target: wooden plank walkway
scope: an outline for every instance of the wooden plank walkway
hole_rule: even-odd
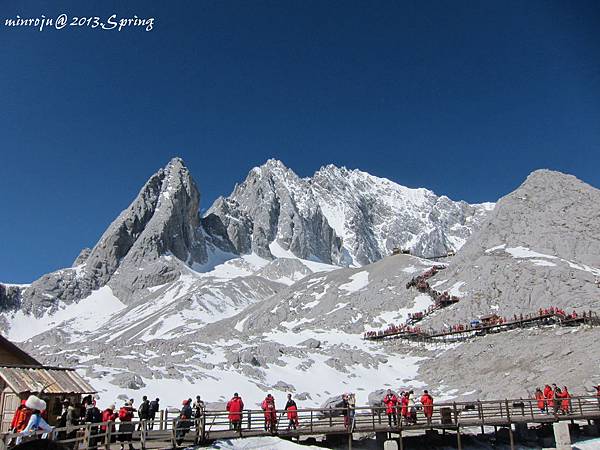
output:
[[[523,399],[442,403],[434,405],[430,421],[424,416],[422,408],[417,411],[417,423],[408,423],[400,417],[386,416],[384,407],[359,407],[352,411],[337,408],[319,409],[303,409],[298,411],[298,429],[288,429],[288,421],[285,412],[279,411],[277,425],[273,433],[265,429],[263,410],[244,410],[239,430],[232,430],[227,411],[207,411],[201,416],[186,423],[176,420],[155,421],[154,426],[160,429],[150,429],[148,421],[134,422],[136,428],[141,425],[141,431],[134,432],[131,442],[144,449],[155,449],[178,448],[178,438],[182,439],[181,445],[186,446],[210,442],[221,439],[267,436],[276,435],[285,438],[296,438],[312,436],[346,435],[351,437],[353,433],[368,434],[381,433],[412,434],[431,429],[460,432],[464,428],[489,426],[506,427],[519,423],[532,424],[551,424],[559,421],[600,420],[600,397],[595,396],[571,397],[569,411],[553,411],[549,415],[539,411],[536,399]],[[118,422],[115,433],[110,431],[112,423],[106,423],[108,427],[106,432],[99,431],[98,424],[87,424],[70,428],[54,429],[48,438],[70,445],[81,450],[98,449],[110,450],[118,447]],[[0,449],[6,449],[17,435],[6,432],[0,439]],[[69,440],[57,440],[61,431],[76,432],[76,438]],[[349,421],[350,426],[346,428],[343,414],[350,413],[354,418]],[[184,437],[177,435],[184,427],[187,431]]]
[[[531,315],[514,320],[488,325],[475,326],[465,325],[459,329],[443,331],[424,330],[414,331],[408,331],[401,329],[394,331],[389,331],[379,334],[367,335],[364,339],[371,340],[381,340],[393,338],[433,342],[442,342],[446,338],[452,338],[467,339],[491,333],[507,331],[519,328],[526,328],[534,326],[542,326],[555,325],[567,327],[574,326],[578,326],[584,324],[592,326],[600,326],[600,318],[597,313],[588,312],[585,317],[581,314],[574,318],[555,313],[536,315]]]

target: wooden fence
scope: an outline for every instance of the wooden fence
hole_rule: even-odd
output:
[[[36,432],[23,439],[45,438],[54,440],[76,449],[117,449],[121,441],[126,445],[130,442],[145,449],[177,448],[181,444],[186,446],[237,437],[264,436],[276,435],[290,438],[303,436],[332,435],[385,432],[401,434],[407,430],[441,429],[459,431],[464,427],[509,426],[516,423],[542,424],[566,420],[600,420],[600,396],[583,396],[569,398],[569,409],[561,410],[562,399],[555,400],[558,409],[550,408],[549,412],[541,412],[536,399],[523,399],[438,403],[434,405],[430,419],[426,418],[422,406],[416,405],[416,422],[401,416],[402,408],[398,407],[394,414],[388,415],[385,407],[358,407],[352,410],[337,408],[299,409],[297,422],[290,426],[286,411],[278,411],[276,424],[272,430],[266,428],[264,412],[260,410],[243,410],[239,427],[234,428],[227,411],[207,411],[199,417],[189,420],[172,419],[151,421],[89,423],[71,427],[53,429],[51,433]],[[14,445],[19,435],[5,432],[0,438],[0,449],[4,450]]]

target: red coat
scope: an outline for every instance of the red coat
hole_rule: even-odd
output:
[[[563,390],[558,396],[558,398],[562,399],[561,404],[561,409],[564,411],[568,411],[570,406],[570,395],[568,391],[567,390]]]
[[[287,408],[287,414],[288,420],[293,421],[297,420],[298,417],[297,408],[295,405],[292,405]]]
[[[102,412],[102,416],[101,418],[102,422],[106,422],[113,421],[113,422],[117,419],[118,415],[117,413],[116,413],[112,410],[107,408],[107,409]],[[102,431],[106,431],[107,427],[106,425],[102,425],[101,428]],[[115,429],[114,423],[112,427],[112,428],[113,432]]]
[[[228,417],[231,422],[236,422],[241,421],[242,413],[244,406],[244,404],[241,397],[233,397],[227,404],[226,408],[229,413]]]
[[[389,394],[384,397],[383,402],[386,407],[386,414],[394,414],[397,403],[398,405],[398,400],[396,396],[393,394],[389,395]]]
[[[129,406],[122,406],[119,411],[118,417],[121,422],[131,422],[134,417],[134,413],[135,409]]]
[[[402,404],[401,413],[403,417],[408,417],[409,415],[408,411],[409,399],[407,396],[403,396],[401,400],[401,406]]]
[[[423,394],[420,399],[421,403],[423,406],[423,412],[426,417],[432,417],[433,413],[433,398],[428,394]]]
[[[546,400],[546,404],[550,407],[554,407],[554,392],[551,387],[546,387],[544,390],[544,397]]]
[[[272,400],[264,399],[261,406],[264,412],[264,416],[266,421],[271,422],[275,422],[276,420],[276,411],[275,407],[274,400]]]
[[[535,397],[537,401],[538,408],[540,409],[544,409],[545,407],[544,394],[540,391],[538,392],[536,392]]]
[[[27,408],[22,404],[16,410],[11,423],[11,429],[15,429],[16,432],[22,432],[26,427],[32,414],[31,410]]]

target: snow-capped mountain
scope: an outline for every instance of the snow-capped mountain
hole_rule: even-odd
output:
[[[217,199],[206,215],[205,220],[215,235],[219,233],[240,253],[254,252],[265,257],[272,257],[269,246],[274,242],[298,256],[307,259],[317,259],[327,263],[358,266],[374,262],[391,253],[394,247],[410,249],[412,254],[428,257],[444,255],[451,250],[458,250],[493,208],[493,203],[471,205],[465,202],[455,202],[444,196],[438,196],[426,189],[411,189],[358,170],[350,170],[329,165],[320,169],[311,178],[301,178],[277,160],[269,160],[265,165],[252,169],[245,181],[237,186],[229,197]]]
[[[218,198],[202,219],[199,215],[200,193],[189,171],[181,159],[175,157],[165,168],[152,175],[131,204],[115,219],[92,249],[83,249],[73,266],[43,276],[26,287],[7,287],[0,290],[0,301],[2,309],[36,317],[49,316],[87,297],[106,285],[120,301],[127,304],[143,303],[170,284],[182,284],[178,298],[191,299],[200,289],[196,282],[206,284],[207,274],[220,264],[233,259],[226,267],[246,264],[248,260],[260,261],[253,269],[261,269],[275,258],[303,259],[302,267],[287,280],[296,280],[299,273],[307,274],[319,269],[320,265],[362,265],[379,259],[396,246],[411,247],[419,253],[440,253],[460,247],[467,235],[477,228],[491,205],[470,205],[439,197],[424,189],[412,190],[362,172],[326,166],[309,179],[302,179],[278,161],[270,160],[262,166],[252,169],[245,181],[237,186],[230,198]],[[263,274],[258,276],[272,286],[273,280]],[[217,300],[210,300],[217,311],[222,309]],[[5,328],[10,328],[10,320],[5,316]],[[288,261],[279,266],[295,264]]]
[[[268,321],[268,327],[288,329],[313,320],[319,334],[328,329],[323,318],[334,319],[347,329],[330,343],[324,338],[319,361],[332,366],[332,377],[345,373],[345,363],[333,363],[350,342],[361,343],[358,332],[363,329],[362,317],[373,326],[381,323],[379,308],[373,309],[367,296],[357,314],[350,315],[338,296],[362,296],[365,272],[354,279],[356,267],[381,259],[396,246],[437,253],[459,248],[466,236],[475,230],[491,206],[449,201],[424,189],[409,189],[359,171],[326,166],[310,178],[301,178],[275,159],[251,170],[245,181],[237,186],[230,197],[218,199],[202,218],[199,214],[200,192],[183,160],[176,158],[149,179],[132,203],[113,221],[93,248],[82,250],[72,266],[46,275],[26,286],[0,285],[1,327],[10,339],[23,342],[48,363],[66,363],[84,368],[107,393],[180,379],[187,373],[178,361],[190,361],[191,354],[197,356],[196,378],[187,376],[189,382],[212,377],[216,383],[248,373],[256,394],[273,383],[246,366],[263,360],[280,364],[262,328],[256,328],[263,320],[278,318],[283,310],[276,304],[284,299],[297,298],[296,290],[321,289],[324,304],[321,320],[301,316],[312,309],[295,309],[278,323]],[[395,264],[389,261],[372,268],[371,286],[382,283],[390,285]],[[369,381],[385,357],[368,356],[376,349],[370,344],[353,355],[369,361]],[[431,263],[414,258],[399,283],[405,283],[417,266],[424,269]],[[299,363],[307,364],[316,350],[309,345],[298,357]],[[227,337],[233,331],[240,336],[241,348]],[[117,344],[121,350],[110,357],[106,350]],[[384,307],[393,310],[396,300],[391,299]],[[256,341],[258,356],[247,345]],[[412,309],[413,296],[402,300]],[[253,317],[252,306],[263,305]],[[146,361],[156,359],[155,365],[144,366]],[[161,368],[157,361],[167,362],[169,367]],[[366,389],[367,377],[358,384]],[[141,358],[139,367],[132,360]]]
[[[486,219],[461,250],[430,282],[461,297],[461,301],[426,318],[421,326],[437,328],[492,312],[527,313],[549,303],[563,307],[595,308],[598,299],[592,277],[600,271],[598,256],[598,190],[574,178],[550,171],[536,171],[516,191],[503,198],[491,214],[485,213],[491,206],[458,204],[424,190],[412,190],[358,171],[326,167],[304,180],[275,160],[253,170],[228,198],[218,199],[203,218],[198,217],[199,193],[183,161],[176,159],[150,179],[133,203],[115,220],[92,250],[83,251],[72,267],[49,274],[27,286],[0,286],[4,332],[48,364],[68,364],[82,370],[106,401],[125,396],[158,395],[168,404],[177,405],[183,392],[199,392],[210,402],[221,402],[236,389],[253,405],[268,391],[293,391],[303,406],[317,406],[343,391],[356,391],[363,405],[373,388],[428,388],[439,399],[455,395],[489,398],[497,395],[493,388],[514,375],[505,394],[519,396],[525,377],[532,384],[558,378],[569,384],[585,380],[588,385],[600,381],[594,351],[599,329],[515,330],[448,347],[397,342],[385,343],[362,340],[363,332],[402,322],[410,313],[424,310],[433,303],[428,295],[406,288],[407,282],[436,263],[413,255],[385,256],[370,264],[360,264],[385,253],[390,245],[436,250],[455,248]],[[402,224],[416,224],[432,227],[402,232]],[[545,349],[567,348],[538,354],[540,342]],[[453,377],[454,367],[460,367],[461,376]],[[517,357],[520,371],[511,370]]]

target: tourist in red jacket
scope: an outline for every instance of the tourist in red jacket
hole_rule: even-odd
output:
[[[564,414],[568,414],[570,412],[571,408],[571,403],[570,399],[571,397],[566,386],[564,386],[562,390],[560,395],[561,401],[561,409]]]
[[[128,443],[129,448],[132,449],[134,448],[132,444],[132,434],[135,428],[135,425],[131,423],[134,417],[134,413],[136,410],[133,406],[133,399],[129,399],[120,409],[118,415],[119,421],[121,422],[119,428],[119,442],[121,442],[121,449],[123,449],[125,443]]]
[[[407,392],[402,395],[400,400],[401,404],[401,414],[407,424],[408,424],[409,420],[409,407],[408,409],[409,401],[409,393]]]
[[[383,403],[386,407],[386,413],[388,417],[388,423],[391,428],[392,424],[392,420],[395,427],[397,424],[396,412],[396,408],[398,404],[398,399],[391,390],[388,390],[386,395],[383,400]]]
[[[118,415],[115,411],[114,413],[115,405],[113,404],[106,409],[102,412],[102,422],[114,422],[118,417]],[[114,434],[116,430],[114,423],[111,426],[111,442],[116,442],[116,435]],[[107,429],[107,425],[101,425],[101,431],[104,433]]]
[[[544,413],[546,409],[544,394],[540,388],[538,387],[536,390],[535,394],[535,398],[537,401],[537,405],[540,412]]]
[[[265,424],[265,430],[275,433],[277,422],[277,414],[275,406],[275,401],[271,394],[268,394],[266,398],[263,401],[261,406],[264,412]]]
[[[15,411],[11,424],[11,431],[17,433],[23,431],[27,425],[32,414],[32,411],[25,406],[27,400],[23,399],[20,404]]]
[[[240,396],[238,396],[238,393],[234,393],[234,395],[227,404],[226,408],[229,413],[228,417],[229,419],[231,428],[238,431],[241,431],[242,412],[244,407],[244,404]]]
[[[433,400],[432,396],[428,393],[428,390],[424,390],[424,392],[420,399],[421,403],[423,406],[423,412],[427,420],[427,424],[431,424],[432,420],[433,410]]]
[[[547,414],[551,414],[554,408],[555,403],[554,400],[554,390],[548,385],[546,385],[543,392],[545,400],[546,406],[546,410]]]

